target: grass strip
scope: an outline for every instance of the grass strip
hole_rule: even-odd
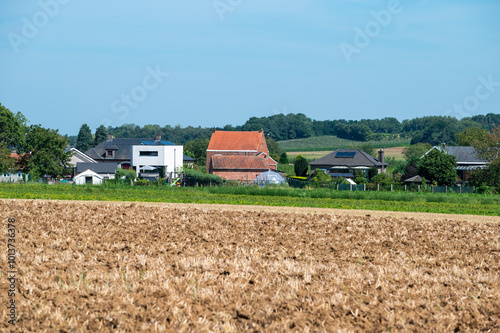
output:
[[[0,184],[0,198],[67,200],[129,201],[148,202],[193,203],[248,205],[328,208],[345,209],[357,209],[410,212],[420,212],[454,214],[467,214],[493,216],[500,216],[500,196],[491,196],[472,194],[416,193],[410,192],[357,192],[322,190],[324,189],[305,190],[286,188],[260,187],[229,187],[185,188],[145,186],[130,187],[117,185],[109,186],[77,186],[64,184],[56,185],[30,184]]]

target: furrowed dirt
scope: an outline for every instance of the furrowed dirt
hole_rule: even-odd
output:
[[[18,320],[15,325],[8,324],[7,307],[2,305],[0,329],[4,331],[46,332],[225,331],[437,331],[500,331],[500,219],[496,217],[450,216],[433,214],[398,213],[224,206],[27,200],[0,200],[0,215],[3,226],[0,250],[7,253],[7,218],[15,218],[18,229],[16,236],[18,277],[16,299]],[[1,255],[0,304],[8,305],[7,254]]]

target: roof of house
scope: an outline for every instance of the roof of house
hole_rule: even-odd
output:
[[[317,166],[325,166],[336,167],[334,166],[354,167],[358,166],[363,167],[375,167],[382,166],[382,163],[370,155],[365,152],[358,149],[337,149],[337,150],[313,162],[309,163],[312,167]],[[389,164],[385,163],[383,164],[386,166]]]
[[[267,151],[267,147],[263,131],[213,131],[207,151]]]
[[[76,175],[75,175],[74,179],[84,176],[88,176],[90,175],[94,177],[98,178],[102,180],[103,178],[103,177],[94,171],[90,170],[91,169],[87,169],[81,172]]]
[[[415,176],[414,176],[405,180],[406,183],[417,183],[421,184],[423,180],[423,178],[421,176],[417,175]],[[430,181],[428,180],[426,180],[426,183],[430,183]]]
[[[16,159],[14,160],[19,160],[20,158],[20,156],[16,153],[12,153],[8,156],[11,158]]]
[[[72,152],[72,158],[74,157],[86,162],[91,163],[98,163],[95,160],[86,154],[77,149],[73,147],[69,147],[65,149],[64,152],[68,152],[68,151]]]
[[[475,148],[471,146],[445,146],[444,148],[446,152],[451,155],[455,156],[458,164],[477,163],[482,163],[486,164],[488,161],[481,159],[477,157]],[[441,146],[435,146],[429,150],[426,154],[430,152],[432,149],[436,149],[442,152],[444,147]]]
[[[253,156],[231,155],[217,155],[212,157],[212,166],[214,170],[234,169],[243,170],[265,170],[269,169],[269,164],[263,156]]]
[[[98,174],[114,174],[117,170],[118,167],[116,163],[83,163],[79,162],[76,166],[76,173],[78,174],[86,170],[90,170],[93,171]]]
[[[195,160],[195,158],[190,157],[184,154],[183,157],[183,161],[184,163],[189,162],[194,162]]]
[[[134,145],[175,145],[171,142],[146,138],[113,138],[113,139],[105,141],[93,148],[92,148],[84,153],[96,160],[100,160],[104,159],[109,160],[131,160],[131,147]],[[114,150],[115,154],[114,158],[106,158],[106,150]]]

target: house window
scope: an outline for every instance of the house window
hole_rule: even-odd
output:
[[[112,150],[106,150],[106,157],[109,158],[113,158],[114,156],[114,151]]]
[[[139,156],[158,156],[158,151],[140,151],[139,154]]]

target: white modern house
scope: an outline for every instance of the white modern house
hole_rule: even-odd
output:
[[[141,141],[141,145],[133,145],[131,151],[131,167],[136,170],[138,177],[143,179],[154,180],[160,178],[170,178],[177,177],[177,173],[180,172],[184,162],[183,145],[176,145],[169,141],[154,140],[156,141]]]

